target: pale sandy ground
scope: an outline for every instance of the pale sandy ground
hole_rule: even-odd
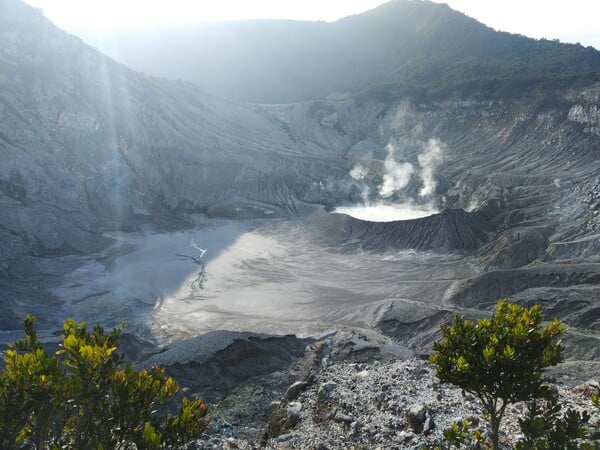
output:
[[[453,281],[471,274],[472,270],[459,256],[444,256],[406,251],[384,254],[365,253],[358,250],[342,251],[338,248],[325,248],[313,241],[300,224],[283,222],[262,225],[229,222],[197,230],[173,233],[121,234],[116,237],[119,243],[105,254],[87,258],[81,267],[67,276],[65,282],[53,292],[66,301],[64,308],[70,315],[83,319],[114,324],[124,319],[132,331],[139,332],[146,328],[149,336],[163,340],[193,336],[212,330],[252,331],[278,334],[293,333],[308,335],[342,325],[369,327],[380,310],[390,301],[420,302],[431,303],[431,298],[441,297]],[[206,250],[202,258],[198,247]]]

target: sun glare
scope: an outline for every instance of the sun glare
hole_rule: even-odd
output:
[[[24,0],[33,6],[42,8],[47,17],[61,27],[71,30],[94,29],[98,30],[116,27],[188,22],[220,21],[254,19],[281,19],[333,21],[346,16],[363,12],[386,2],[386,0],[287,0],[222,0],[218,1],[172,0],[168,2],[155,0]],[[595,20],[600,14],[600,2],[588,0],[572,0],[568,2],[545,2],[542,9],[538,2],[524,2],[520,0],[498,0],[482,2],[478,0],[435,0],[444,3],[498,30],[523,34],[531,37],[552,39],[557,38],[564,42],[579,42],[600,48],[600,33]],[[536,16],[534,21],[529,19]]]
[[[341,0],[330,0],[326,2],[318,0],[288,1],[276,0],[256,0],[252,2],[241,0],[223,0],[216,2],[189,0],[173,0],[167,3],[163,1],[125,0],[25,0],[33,6],[42,8],[47,16],[60,26],[86,28],[108,28],[118,26],[167,23],[238,20],[251,19],[283,19],[332,21],[348,15],[360,13],[384,3],[386,0],[355,0],[348,2]]]

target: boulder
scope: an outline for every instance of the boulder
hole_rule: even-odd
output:
[[[420,433],[423,431],[423,427],[426,421],[427,417],[427,408],[422,404],[417,404],[412,406],[411,406],[407,412],[406,418],[410,429],[416,433]]]

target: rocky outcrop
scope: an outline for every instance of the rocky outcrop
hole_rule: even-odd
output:
[[[583,124],[585,127],[585,131],[596,134],[600,134],[600,109],[595,105],[583,106],[585,105],[575,105],[570,108],[568,116],[570,120]]]
[[[576,102],[570,109],[568,115],[568,119],[581,124],[584,128],[584,132],[600,135],[600,87],[596,86],[592,86],[577,93],[571,93],[570,98]]]
[[[453,289],[455,293],[446,300],[450,303],[465,307],[483,306],[486,304],[495,305],[496,299],[509,297],[526,289],[543,286],[554,287],[564,287],[586,285],[594,286],[600,283],[600,267],[596,264],[578,264],[546,265],[542,264],[519,269],[487,272],[481,275],[457,284]]]
[[[431,364],[421,360],[410,359],[405,361],[362,363],[340,362],[324,367],[315,374],[311,384],[283,409],[276,409],[270,416],[265,440],[242,439],[234,430],[229,438],[215,433],[194,444],[193,448],[202,449],[225,448],[307,449],[390,448],[433,448],[442,442],[442,432],[454,422],[469,421],[485,435],[488,431],[477,400],[474,396],[448,385],[443,384],[435,377]],[[557,388],[563,410],[569,409],[592,411],[590,423],[594,428],[600,426],[600,415],[594,412],[589,397],[598,381],[580,378],[565,384],[559,384]],[[508,407],[502,426],[502,443],[507,446],[515,443],[520,436],[518,420],[526,412],[526,405],[522,403]],[[321,394],[327,385],[327,396]],[[276,423],[282,426],[275,428]]]
[[[332,217],[324,220],[338,223],[339,231],[330,237],[334,238],[341,235],[345,241],[358,241],[362,249],[376,251],[386,251],[396,249],[412,249],[422,251],[431,251],[444,252],[461,251],[466,252],[475,250],[485,243],[493,230],[493,225],[481,214],[476,212],[470,213],[456,209],[447,209],[440,213],[425,218],[390,222],[369,222],[346,216],[342,218]],[[325,224],[330,234],[332,225]]]
[[[306,346],[311,343],[312,339],[300,339],[293,336],[269,336],[247,333],[218,331],[208,333],[192,339],[174,342],[160,352],[151,356],[141,363],[139,367],[149,367],[157,365],[165,368],[167,373],[176,378],[183,385],[197,392],[201,392],[203,397],[213,401],[224,397],[237,384],[250,378],[286,369],[303,357]]]

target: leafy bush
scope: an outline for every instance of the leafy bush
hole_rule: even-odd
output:
[[[579,441],[588,435],[587,424],[590,418],[588,411],[580,412],[570,409],[561,416],[561,407],[556,393],[549,391],[545,398],[532,400],[529,405],[526,417],[519,419],[520,428],[525,437],[520,440],[515,447],[516,450],[528,450],[532,449],[541,450],[565,450],[594,449],[595,446]]]
[[[565,332],[563,325],[556,319],[542,329],[542,320],[541,309],[538,304],[529,309],[500,300],[492,317],[479,320],[475,323],[458,316],[454,320],[451,326],[442,326],[443,341],[434,344],[435,353],[431,357],[431,362],[435,365],[436,374],[441,381],[450,382],[475,395],[481,403],[490,425],[492,448],[499,449],[500,424],[506,408],[508,404],[532,399],[541,396],[545,391],[542,375],[542,370],[561,361],[562,345],[556,338]]]
[[[481,448],[481,443],[485,441],[483,434],[479,429],[473,427],[473,423],[470,421],[459,421],[451,423],[451,426],[443,430],[443,440],[440,447],[436,447],[436,449],[443,450],[454,448]]]
[[[138,449],[160,449],[180,444],[200,434],[208,425],[206,405],[199,399],[189,400],[184,398],[176,415],[158,411],[178,392],[179,387],[173,379],[165,376],[163,369],[155,367],[149,370],[136,371],[117,354],[119,338],[124,324],[107,334],[98,324],[90,332],[85,322],[79,324],[69,318],[63,328],[61,349],[54,355],[48,355],[39,341],[34,327],[35,317],[28,316],[24,323],[26,337],[8,348],[5,354],[5,368],[0,374],[0,448],[18,448],[23,446],[36,448],[113,449],[128,448],[134,443]]]

